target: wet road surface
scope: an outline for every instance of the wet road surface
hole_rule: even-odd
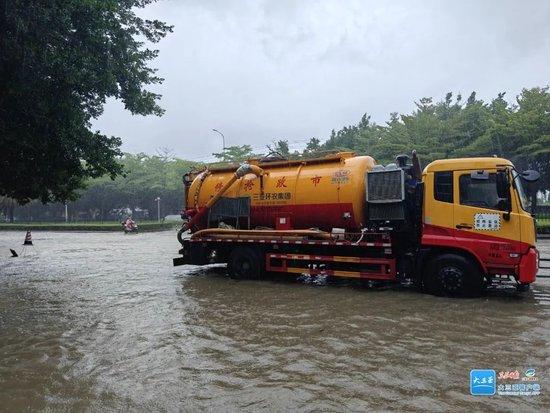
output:
[[[179,248],[173,232],[125,235],[118,233],[33,233],[35,246],[26,248],[25,257],[9,258],[9,247],[21,252],[24,233],[0,232],[0,411],[40,410],[251,411],[354,411],[377,410],[448,411],[541,411],[550,409],[550,279],[538,282],[530,292],[522,296],[509,292],[495,292],[479,299],[455,300],[424,295],[401,288],[376,290],[349,285],[317,285],[279,280],[257,281],[237,281],[226,277],[222,268],[171,267],[171,260]],[[536,369],[541,387],[541,396],[500,396],[476,397],[469,395],[469,371],[474,368],[524,371],[528,366]],[[550,256],[550,242],[542,241],[539,246]]]

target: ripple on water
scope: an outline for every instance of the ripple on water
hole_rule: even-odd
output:
[[[37,409],[54,410],[136,410],[291,411],[336,411],[395,410],[439,411],[460,410],[527,411],[548,409],[548,395],[530,398],[474,398],[469,395],[467,377],[471,368],[520,369],[532,366],[541,372],[550,370],[550,282],[541,281],[523,297],[498,291],[476,300],[452,300],[423,295],[404,289],[379,290],[307,278],[299,282],[288,282],[281,278],[258,282],[229,280],[218,265],[202,269],[189,266],[173,268],[170,263],[178,248],[173,232],[127,236],[116,233],[35,233],[35,249],[19,259],[0,258],[0,405],[9,410]],[[0,233],[0,251],[21,243],[21,234]],[[547,376],[541,376],[542,390],[550,388]]]

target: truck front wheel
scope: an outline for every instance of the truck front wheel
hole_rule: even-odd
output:
[[[241,279],[259,279],[263,271],[263,260],[260,251],[254,248],[246,247],[237,247],[230,254],[228,262],[228,272],[231,277]]]
[[[425,269],[425,273],[423,278],[425,290],[431,294],[458,297],[476,297],[482,294],[484,283],[484,279],[475,263],[463,256],[455,254],[443,254],[429,261]]]

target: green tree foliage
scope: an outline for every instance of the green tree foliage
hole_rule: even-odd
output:
[[[501,93],[489,103],[478,99],[475,92],[471,93],[465,103],[459,94],[454,99],[452,93],[447,93],[443,100],[436,102],[431,98],[423,98],[415,103],[416,109],[410,114],[402,114],[392,113],[384,126],[372,123],[367,115],[363,116],[358,124],[345,127],[338,131],[333,130],[329,138],[316,152],[331,149],[352,150],[358,153],[371,155],[380,163],[392,162],[397,154],[408,153],[416,149],[424,164],[437,159],[498,155],[512,160],[519,169],[534,168],[542,173],[539,189],[550,190],[550,92],[548,87],[524,89],[512,105],[505,100],[505,94]]]
[[[220,162],[225,163],[239,163],[251,158],[254,157],[251,145],[242,145],[240,146],[231,146],[224,148],[222,152],[213,154]]]
[[[316,152],[320,150],[321,150],[321,141],[318,139],[314,137],[308,141],[308,142],[305,150],[308,152]]]
[[[73,202],[69,202],[69,215],[71,220],[99,220],[114,219],[113,211],[127,208],[134,212],[138,209],[149,210],[151,218],[156,218],[157,205],[155,199],[161,197],[161,216],[178,213],[182,208],[184,195],[182,179],[183,175],[191,170],[203,166],[197,163],[175,158],[168,153],[162,151],[158,154],[152,156],[141,153],[137,154],[124,154],[120,160],[125,172],[113,180],[108,176],[88,180],[87,188],[79,191],[79,198]],[[43,205],[36,200],[23,207],[16,207],[16,214],[19,219],[30,220],[49,220],[62,218],[64,211],[64,206],[60,204]],[[6,210],[5,215],[10,211]]]
[[[288,140],[278,140],[272,145],[267,145],[268,152],[275,154],[277,154],[285,158],[289,158],[291,154]]]
[[[311,158],[319,156],[322,154],[322,149],[321,142],[318,138],[312,137],[308,142],[302,154],[303,157],[307,158]]]
[[[146,86],[163,81],[146,64],[157,55],[157,51],[148,49],[143,42],[156,43],[172,29],[162,22],[145,20],[136,15],[135,10],[146,6],[155,0],[0,0],[0,145],[2,149],[0,183],[0,194],[24,203],[37,198],[44,202],[74,199],[77,190],[90,178],[97,178],[107,173],[112,179],[123,170],[117,159],[120,155],[120,138],[109,137],[90,130],[90,119],[100,116],[107,97],[120,99],[128,110],[135,114],[146,115],[150,114],[161,115],[163,110],[156,104],[160,96],[147,90]]]

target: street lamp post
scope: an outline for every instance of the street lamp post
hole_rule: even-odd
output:
[[[157,201],[157,214],[158,222],[160,222],[160,202],[161,198],[159,197],[158,197],[154,200]]]
[[[223,133],[216,129],[213,129],[211,130],[221,135],[222,139],[222,145],[223,145],[222,149],[225,149],[225,138],[223,134]]]

